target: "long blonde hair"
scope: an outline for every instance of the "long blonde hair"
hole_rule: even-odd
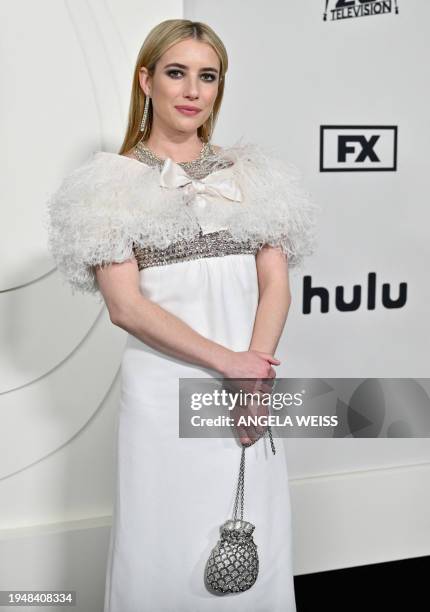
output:
[[[151,131],[153,118],[151,102],[144,131],[140,133],[140,126],[144,110],[146,97],[140,86],[139,79],[139,69],[143,66],[147,68],[149,75],[153,76],[157,61],[170,46],[185,39],[194,39],[210,44],[219,57],[220,63],[219,85],[218,92],[213,109],[213,119],[208,118],[198,129],[198,135],[204,142],[208,142],[215,126],[223,96],[225,80],[224,76],[228,68],[228,56],[224,45],[218,36],[207,24],[183,19],[172,19],[161,22],[149,32],[139,52],[135,66],[132,87],[127,129],[122,145],[118,153],[122,154],[135,146],[140,139],[147,140]]]

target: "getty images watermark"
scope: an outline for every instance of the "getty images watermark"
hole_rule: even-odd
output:
[[[179,438],[231,437],[243,433],[255,432],[259,435],[264,434],[269,425],[273,436],[281,437],[340,438],[430,438],[430,378],[339,378],[331,379],[309,378],[249,379],[199,378],[179,378]]]

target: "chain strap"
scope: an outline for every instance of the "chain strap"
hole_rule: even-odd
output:
[[[239,473],[238,481],[235,499],[233,514],[233,520],[237,520],[237,514],[239,502],[239,495],[240,497],[240,520],[243,520],[244,502],[245,478],[245,452],[247,447],[246,445],[242,445]],[[272,453],[276,455],[276,451],[272,435],[271,427],[269,425],[267,428],[269,435],[271,445]],[[264,437],[265,433],[264,435],[260,437]]]

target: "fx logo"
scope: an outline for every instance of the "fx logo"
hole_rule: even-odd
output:
[[[397,141],[398,127],[394,126],[324,125],[320,127],[320,172],[363,171],[397,171]]]

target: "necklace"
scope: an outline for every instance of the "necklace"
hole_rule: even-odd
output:
[[[175,162],[179,165],[184,168],[185,171],[189,171],[192,173],[195,171],[201,171],[203,167],[205,167],[209,157],[214,153],[212,148],[209,142],[204,142],[198,158],[187,162]],[[164,164],[165,160],[156,155],[141,139],[135,146],[134,148],[137,158],[142,162],[152,166],[158,166],[161,168]]]

